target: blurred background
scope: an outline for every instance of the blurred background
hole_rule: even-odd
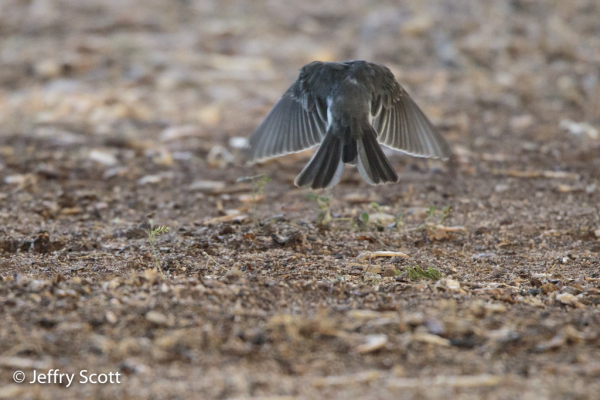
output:
[[[594,0],[410,0],[402,1],[262,0],[0,0],[0,368],[0,398],[255,398],[380,398],[456,399],[461,393],[474,399],[598,398],[600,271],[600,1]],[[308,62],[364,59],[385,64],[447,138],[458,156],[454,165],[396,154],[390,159],[400,176],[399,184],[373,187],[363,182],[355,168],[346,168],[343,179],[331,192],[331,213],[339,220],[332,229],[315,224],[320,205],[292,183],[310,156],[306,151],[247,168],[238,160],[239,148]],[[70,371],[121,371],[127,375],[123,386],[16,385],[8,371],[35,367]],[[408,278],[413,267],[434,268],[443,278],[438,282]],[[237,178],[262,173],[272,178],[260,196],[249,182]],[[150,246],[147,229],[154,223],[170,229]],[[372,259],[365,253],[402,250],[409,256]],[[363,214],[381,217],[380,223],[356,224]],[[153,272],[157,262],[166,276]]]
[[[300,67],[311,61],[363,59],[386,64],[464,157],[470,152],[499,153],[512,157],[523,151],[551,151],[553,141],[568,142],[575,135],[573,146],[596,147],[600,117],[600,6],[596,0],[553,1],[537,0],[380,1],[352,0],[341,5],[335,1],[71,0],[5,0],[0,3],[0,139],[4,160],[0,174],[24,173],[31,168],[5,162],[31,144],[74,150],[68,157],[91,158],[90,168],[121,165],[129,153],[119,153],[120,149],[136,149],[166,165],[186,163],[189,168],[225,167],[233,162],[229,137],[247,137],[295,78]]]

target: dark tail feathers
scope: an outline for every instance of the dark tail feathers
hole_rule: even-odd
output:
[[[345,164],[346,163],[353,165],[356,165],[357,149],[357,143],[355,139],[350,138],[348,143],[346,143],[343,147],[342,160]]]
[[[342,142],[329,131],[325,137],[314,156],[301,172],[295,179],[295,184],[300,187],[309,186],[313,189],[328,188],[335,186],[340,181],[344,166],[342,159]]]
[[[377,134],[371,124],[363,126],[363,138],[357,141],[358,145],[358,167],[361,177],[368,183],[374,185],[398,181],[398,176],[383,152],[377,140]]]

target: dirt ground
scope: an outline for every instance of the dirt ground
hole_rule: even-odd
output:
[[[0,2],[0,398],[19,399],[484,399],[599,399],[600,386],[600,4],[596,0],[392,1],[314,1],[4,0]],[[457,152],[452,162],[429,161],[395,153],[389,157],[401,177],[398,184],[372,188],[361,180],[356,170],[347,166],[342,183],[318,200],[292,185],[295,176],[310,157],[310,150],[250,167],[241,162],[236,138],[248,137],[306,62],[363,59],[385,63],[436,124]],[[52,369],[76,375],[74,383],[27,383]],[[120,383],[81,383],[79,373],[120,374]],[[272,179],[262,189],[238,178],[260,174]],[[154,254],[147,231],[162,225],[169,229],[154,236]],[[12,379],[17,370],[24,372],[26,381],[19,384]],[[419,268],[440,276],[417,277]]]

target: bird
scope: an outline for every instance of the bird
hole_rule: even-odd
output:
[[[380,144],[415,156],[448,159],[452,154],[451,148],[441,134],[397,81],[391,71],[382,64],[359,60],[340,62],[328,62],[314,61],[301,68],[297,79],[283,95],[248,139],[246,153],[251,164],[271,158],[301,151],[319,145],[312,158],[294,180],[295,186],[316,189],[331,188],[340,182],[345,164],[356,165],[364,181],[372,185],[398,182],[398,175],[383,152]]]

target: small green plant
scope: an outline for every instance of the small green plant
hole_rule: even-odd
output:
[[[166,233],[169,231],[169,228],[164,226],[152,227],[151,223],[151,229],[147,229],[146,231],[151,248],[154,262],[158,269],[162,274],[162,270],[158,258],[155,242],[156,237]]]
[[[255,176],[244,177],[240,177],[235,181],[240,182],[250,180],[252,184],[252,192],[253,214],[253,219],[258,226],[258,221],[256,213],[256,209],[257,197],[263,194],[266,185],[271,179],[264,174],[253,175]]]
[[[452,210],[452,206],[450,205],[445,207],[442,210],[442,214],[441,223],[444,224],[447,219],[451,216]]]
[[[402,212],[399,212],[395,217],[393,222],[387,227],[390,229],[391,229],[395,227],[399,229],[400,228],[405,225],[404,224],[403,218],[404,216]]]
[[[371,214],[366,211],[360,214],[357,218],[351,220],[351,228],[359,228],[364,229],[368,228],[370,220],[372,222]],[[375,212],[377,214],[381,214],[383,211],[381,206],[375,202],[371,202],[369,205]],[[377,222],[377,219],[373,219],[373,222]],[[378,229],[380,227],[378,223],[377,225]]]
[[[441,278],[441,272],[435,268],[429,267],[425,270],[420,267],[416,265],[414,266],[409,266],[406,271],[409,279],[414,280],[419,280],[424,278],[432,280],[437,280]]]
[[[317,217],[317,223],[321,225],[328,224],[331,220],[331,206],[330,201],[333,196],[318,196],[313,194],[309,194],[305,197],[310,201],[316,201],[319,211]]]
[[[429,222],[430,220],[434,218],[436,210],[435,211],[435,206],[431,205],[428,210],[427,213],[427,217],[425,221],[425,223]]]
[[[369,215],[367,212],[363,212],[361,216],[362,223],[366,224],[364,225],[368,224],[370,216]]]
[[[371,202],[369,205],[378,213],[382,213],[381,206],[375,202]]]
[[[447,206],[442,209],[440,213],[436,212],[435,206],[431,205],[428,209],[426,213],[426,217],[422,224],[414,228],[409,229],[406,231],[425,230],[434,228],[439,223],[443,224],[451,215],[452,211],[452,206]],[[441,215],[440,222],[436,222],[435,219],[436,213]],[[401,218],[401,215],[398,216]]]

